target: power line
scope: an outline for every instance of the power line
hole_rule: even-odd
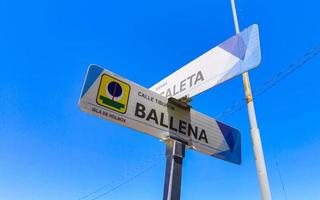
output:
[[[305,52],[304,56],[294,63],[289,65],[282,70],[277,73],[268,80],[263,84],[252,92],[254,100],[255,99],[256,99],[269,90],[275,86],[281,81],[286,78],[295,71],[303,66],[309,61],[319,54],[320,52],[320,45],[317,46],[311,49],[306,53]],[[225,119],[231,116],[236,112],[237,112],[242,109],[243,109],[246,104],[246,102],[245,98],[242,98],[242,99],[236,102],[222,111],[217,116],[218,119]]]
[[[305,52],[304,56],[295,63],[288,66],[273,76],[261,86],[254,90],[253,93],[253,98],[256,99],[269,90],[279,83],[282,80],[286,78],[291,74],[301,67],[320,53],[320,45],[313,48],[306,53]],[[230,106],[220,113],[218,118],[224,118],[224,119],[232,115],[236,112],[240,110],[244,107],[246,103],[244,98]],[[276,169],[280,180],[281,186],[282,191],[284,196],[284,199],[287,200],[287,195],[284,183],[281,172],[279,166],[279,162],[276,155],[275,156],[275,152],[273,152],[275,163]]]
[[[130,182],[154,167],[158,164],[159,164],[158,159],[163,157],[164,156],[163,152],[158,154],[150,158],[143,163],[139,166],[133,169],[128,172],[124,172],[120,177],[121,178],[116,179],[111,182],[110,183],[98,188],[91,192],[77,199],[78,200],[95,200],[107,195],[122,186]]]
[[[121,184],[116,185],[105,192],[96,196],[91,199],[92,200],[96,200],[104,196],[105,196],[110,193],[124,185],[127,184],[136,178],[143,174],[157,165],[157,163],[155,163],[152,165],[147,167],[140,171],[136,174],[128,179],[125,180],[120,183]]]
[[[275,163],[277,171],[280,181],[282,190],[284,195],[284,199],[287,200],[287,195],[283,180],[282,175],[280,170],[279,165],[278,159],[274,151],[273,153],[275,161]]]

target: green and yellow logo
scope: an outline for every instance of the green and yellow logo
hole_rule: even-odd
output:
[[[130,87],[128,84],[121,81],[106,74],[102,75],[96,100],[98,104],[107,108],[124,114],[126,112],[130,91]]]

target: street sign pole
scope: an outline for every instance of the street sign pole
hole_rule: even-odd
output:
[[[255,111],[254,106],[253,99],[248,72],[246,72],[242,74],[245,93],[248,110],[250,125],[250,131],[253,144],[254,155],[255,159],[258,177],[261,193],[261,199],[264,200],[271,200],[271,194],[268,179],[266,167],[264,158],[262,145],[260,136],[260,132],[258,128]],[[240,32],[235,3],[234,0],[231,0],[231,4],[232,8],[234,22],[235,28],[237,34]]]
[[[185,144],[175,140],[173,141],[171,140],[166,142],[166,170],[165,174],[164,191],[163,200],[180,200],[181,187],[182,169],[182,164],[185,153]]]
[[[185,155],[185,143],[175,140],[167,140],[166,143],[166,166],[164,186],[164,191],[163,200],[180,200],[181,186],[182,173],[182,169],[183,159]],[[168,103],[169,101],[171,105],[174,105],[184,109],[188,110],[192,107],[187,103],[192,100],[183,98],[178,100],[173,98],[169,98]]]

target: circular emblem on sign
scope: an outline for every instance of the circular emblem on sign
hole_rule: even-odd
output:
[[[122,93],[123,93],[122,88],[120,84],[114,81],[110,82],[107,86],[107,88],[106,88],[108,93],[112,99],[113,100],[117,99],[121,99]]]

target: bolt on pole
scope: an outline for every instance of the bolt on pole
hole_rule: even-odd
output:
[[[269,184],[266,167],[264,158],[262,145],[260,136],[260,132],[258,128],[256,117],[253,100],[249,77],[249,76],[248,72],[246,72],[242,74],[243,82],[248,110],[250,126],[250,131],[253,144],[253,148],[256,165],[258,178],[260,187],[261,195],[261,199],[264,200],[271,200],[271,194]],[[236,33],[240,33],[238,19],[234,0],[231,0],[232,11]]]

